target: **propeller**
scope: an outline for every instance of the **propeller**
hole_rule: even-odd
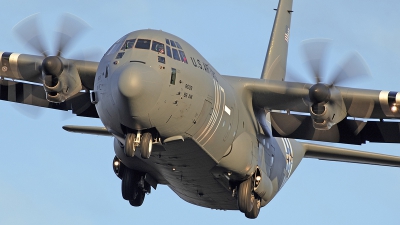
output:
[[[89,29],[89,25],[81,19],[71,14],[64,14],[59,25],[56,33],[55,56],[59,57],[69,50],[68,49],[77,38],[83,33]],[[43,42],[45,42],[44,37],[41,30],[39,26],[39,14],[34,14],[24,19],[17,24],[13,29],[13,30],[16,35],[24,44],[28,46],[34,50],[39,54],[45,57],[49,56],[47,48],[45,48]]]
[[[64,56],[78,39],[80,35],[89,29],[89,25],[79,18],[71,14],[64,14],[56,30],[55,41],[54,54],[51,54],[47,47],[42,43],[46,42],[44,34],[40,28],[39,23],[39,14],[34,14],[24,19],[16,25],[13,29],[14,34],[17,36],[24,45],[29,47],[37,53],[44,57],[44,58],[41,64],[41,69],[42,73],[37,74],[33,74],[46,85],[52,87],[57,84],[59,75],[62,73],[68,64],[68,61],[63,58]],[[24,107],[17,107],[17,111],[22,111],[22,114],[27,115],[25,111]],[[28,116],[36,118],[43,113],[35,112],[34,116]],[[34,110],[39,109],[34,106]]]
[[[330,82],[323,82],[325,76],[323,75],[324,71],[328,48],[331,41],[324,39],[314,39],[303,42],[302,49],[308,66],[314,79],[315,84],[310,87],[309,90],[308,101],[313,105],[315,104],[326,103],[331,101],[336,102],[332,95],[335,88],[338,84],[344,84],[356,78],[359,79],[365,78],[370,76],[369,68],[361,56],[356,52],[349,55],[337,68],[333,75]]]
[[[315,39],[302,42],[302,51],[306,64],[310,71],[310,76],[313,80],[314,84],[304,87],[308,89],[308,95],[304,97],[302,101],[293,103],[295,105],[305,104],[309,106],[312,119],[304,116],[288,115],[284,114],[280,115],[275,114],[271,114],[275,130],[282,136],[289,136],[292,134],[300,134],[308,133],[312,134],[312,140],[326,140],[328,136],[330,141],[339,140],[340,136],[338,129],[329,125],[322,125],[323,119],[317,115],[322,115],[327,107],[333,111],[333,116],[327,117],[332,120],[332,126],[339,122],[347,116],[347,110],[340,92],[336,85],[342,85],[352,81],[363,79],[370,76],[369,68],[361,56],[356,52],[351,54],[336,68],[331,76],[326,76],[326,68],[328,51],[331,41],[326,39]],[[299,78],[295,76],[295,80]],[[321,122],[321,126],[317,125]]]

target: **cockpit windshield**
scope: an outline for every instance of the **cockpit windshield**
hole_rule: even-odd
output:
[[[163,44],[162,42],[149,39],[141,39],[135,38],[126,40],[126,35],[124,37],[115,42],[113,46],[107,51],[106,55],[113,54],[119,51],[122,51],[115,55],[116,59],[120,59],[125,55],[125,50],[132,49],[138,49],[151,50],[158,53],[162,55],[158,55],[158,62],[165,64],[165,56],[161,56],[166,55],[170,58],[188,64],[187,59],[183,49],[181,45],[176,41],[169,39],[165,39],[165,42]]]
[[[136,40],[137,39],[129,39],[131,40],[126,40],[124,44],[121,49],[122,50],[129,49],[133,48],[134,44]]]
[[[145,39],[138,39],[136,44],[135,47],[135,48],[142,49],[150,49],[150,46],[151,40]]]

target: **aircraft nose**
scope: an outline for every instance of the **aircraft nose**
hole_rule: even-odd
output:
[[[138,63],[131,63],[123,67],[120,71],[116,71],[119,75],[117,80],[118,93],[122,98],[122,100],[117,107],[123,108],[127,107],[128,110],[131,117],[147,116],[149,112],[153,107],[156,103],[161,93],[162,85],[161,80],[158,73],[152,68],[144,64]],[[119,105],[123,104],[127,106]]]

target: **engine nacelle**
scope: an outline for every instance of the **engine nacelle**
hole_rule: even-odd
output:
[[[71,63],[69,61],[57,56],[51,56],[44,59],[42,63],[42,71],[43,85],[46,92],[46,99],[50,102],[60,103],[65,101],[65,100],[81,91],[82,87],[82,83],[77,68]]]
[[[347,111],[342,97],[339,90],[332,88],[331,91],[331,99],[327,102],[316,103],[309,106],[310,115],[313,121],[313,125],[315,129],[322,130],[328,130],[334,125],[338,123],[344,119],[347,115]]]

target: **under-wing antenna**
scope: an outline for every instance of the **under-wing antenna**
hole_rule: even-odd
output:
[[[261,77],[262,79],[281,80],[285,80],[287,58],[288,50],[288,46],[290,31],[291,16],[292,10],[292,6],[293,0],[280,0],[279,3],[275,19],[274,25],[272,30],[269,44],[265,60]]]

